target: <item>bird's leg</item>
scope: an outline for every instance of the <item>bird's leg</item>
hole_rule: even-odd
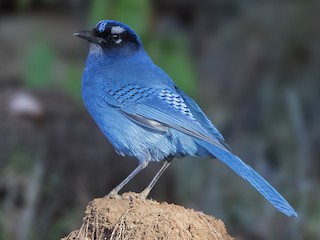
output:
[[[170,160],[165,160],[161,168],[154,177],[147,187],[139,194],[140,198],[145,199],[146,199],[152,189],[156,183],[163,173],[167,168],[170,164]]]
[[[119,184],[112,190],[111,190],[109,194],[104,197],[113,198],[114,198],[118,196],[118,192],[134,177],[142,170],[148,165],[148,161],[143,161],[145,162],[139,162],[139,163],[138,167],[134,169],[130,175],[129,175]]]

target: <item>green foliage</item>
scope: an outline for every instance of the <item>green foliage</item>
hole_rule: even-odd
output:
[[[195,74],[192,62],[188,54],[186,40],[183,36],[179,35],[170,35],[163,38],[152,39],[152,43],[146,47],[148,52],[151,56],[155,63],[161,67],[174,81],[179,87],[192,96],[197,96],[197,86]]]
[[[127,0],[122,0],[117,2],[118,4],[115,14],[114,18],[118,20],[128,24],[131,27],[140,35],[146,32],[147,26],[148,21],[149,23],[149,6],[147,1],[145,0],[139,0],[135,1]]]
[[[79,65],[73,64],[74,65],[69,65],[66,71],[66,79],[62,83],[64,89],[70,96],[79,101],[81,100],[81,78],[83,69]]]
[[[90,25],[94,25],[99,21],[105,18],[106,13],[106,9],[109,9],[110,6],[112,1],[98,0],[93,0],[89,10],[89,16],[88,21]]]
[[[34,40],[29,46],[28,50],[26,54],[25,65],[25,82],[27,86],[34,88],[40,88],[47,87],[49,84],[53,74],[53,65],[57,60],[53,48],[49,45],[48,41],[46,41],[40,38],[34,38]]]
[[[147,0],[136,0],[138,1],[124,0],[114,1],[110,0],[104,1],[106,0],[93,0],[89,12],[89,16],[88,21],[90,25],[95,25],[99,21],[103,19],[112,19],[124,22],[124,23],[128,24],[138,32],[141,33],[141,30],[145,28],[147,22],[149,9]]]
[[[28,151],[21,148],[15,148],[12,152],[8,159],[9,159],[9,161],[7,167],[7,168],[19,173],[29,173],[32,171],[34,164],[34,156],[29,152]]]
[[[62,87],[67,93],[69,95],[75,99],[80,101],[81,97],[81,91],[80,87],[81,77],[83,69],[82,65],[71,63],[66,67],[58,74],[54,69],[58,66],[60,61],[59,57],[55,54],[56,50],[47,40],[40,37],[35,37],[33,42],[30,43],[28,49],[26,53],[25,62],[25,76],[24,80],[26,85],[31,88],[47,88],[52,86],[54,81],[57,85]],[[60,82],[59,79],[63,79]]]

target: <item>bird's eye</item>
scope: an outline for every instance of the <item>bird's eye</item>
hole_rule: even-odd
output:
[[[120,34],[112,34],[111,36],[113,41],[117,44],[121,43],[122,41]]]
[[[120,38],[119,34],[113,34],[112,37],[113,40],[118,40]]]

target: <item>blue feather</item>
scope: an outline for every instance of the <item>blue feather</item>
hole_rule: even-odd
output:
[[[287,201],[283,197],[263,178],[254,170],[250,166],[246,164],[238,157],[226,149],[224,150],[213,146],[205,142],[201,141],[197,141],[199,144],[201,146],[208,150],[212,155],[216,157],[224,163],[240,176],[247,181],[269,201],[274,207],[288,216],[293,217],[297,217],[297,214]]]

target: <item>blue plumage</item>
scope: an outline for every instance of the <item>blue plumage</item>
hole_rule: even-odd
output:
[[[136,157],[139,161],[139,165],[128,177],[109,193],[109,196],[117,195],[118,191],[151,161],[164,162],[163,166],[146,189],[139,195],[146,198],[152,188],[169,164],[173,157],[179,158],[189,155],[203,157],[218,158],[253,186],[280,211],[289,216],[297,216],[296,212],[278,192],[249,166],[231,152],[222,135],[205,115],[196,103],[181,90],[176,87],[174,83],[164,71],[154,64],[145,51],[139,38],[134,31],[120,22],[104,20],[99,22],[93,30],[79,32],[74,35],[90,41],[90,49],[82,80],[82,97],[89,112],[119,154]]]

